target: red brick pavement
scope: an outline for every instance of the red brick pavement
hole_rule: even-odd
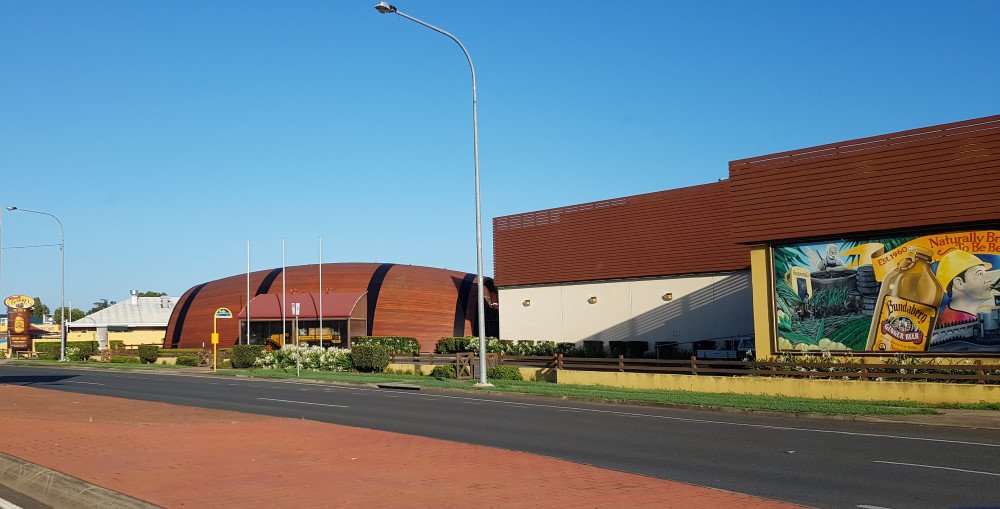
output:
[[[0,385],[0,428],[6,433],[0,450],[23,459],[168,508],[389,507],[548,507],[573,508],[628,507],[685,508],[765,508],[798,507],[794,505],[730,492],[588,466],[532,454],[407,435],[307,421],[69,393],[11,385]]]

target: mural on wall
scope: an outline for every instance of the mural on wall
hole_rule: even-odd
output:
[[[989,230],[858,240],[838,240],[816,243],[775,246],[773,253],[775,273],[775,297],[779,351],[829,350],[834,351],[950,352],[1000,353],[1000,231]]]

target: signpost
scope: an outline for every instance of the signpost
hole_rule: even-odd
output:
[[[22,295],[15,295],[5,298],[4,303],[8,309],[8,347],[13,351],[25,350],[29,351],[32,350],[31,329],[30,323],[31,313],[31,308],[35,305],[35,301],[30,297]]]
[[[219,341],[219,335],[217,331],[217,319],[230,319],[234,317],[232,311],[224,307],[223,308],[219,308],[215,311],[213,321],[213,332],[211,338],[211,342],[213,346],[213,372],[217,372],[217,349]],[[248,332],[249,330],[249,320],[248,322]]]

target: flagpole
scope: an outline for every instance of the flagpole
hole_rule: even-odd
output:
[[[286,265],[285,258],[285,238],[282,238],[282,296],[281,300],[282,318],[282,338],[280,346],[284,346],[286,338],[286,312],[285,308],[286,304],[286,284],[285,269]]]
[[[246,306],[247,312],[246,337],[246,344],[249,345],[250,339],[250,298],[251,300],[250,291],[250,240],[247,240],[246,244],[247,264],[247,276],[246,280],[247,300]]]
[[[319,309],[319,314],[320,347],[323,348],[323,338],[324,334],[323,325],[323,284],[322,280],[323,268],[322,239],[321,235],[319,238]]]

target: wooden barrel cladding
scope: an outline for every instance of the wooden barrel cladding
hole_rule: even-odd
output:
[[[432,351],[437,340],[443,337],[478,335],[478,319],[476,275],[443,269],[408,265],[365,263],[323,263],[322,278],[324,292],[367,292],[367,334],[379,336],[411,336],[420,341],[422,351]],[[210,346],[214,312],[220,307],[227,307],[237,314],[247,305],[247,277],[245,273],[197,285],[186,291],[175,306],[166,333],[164,348],[186,348]],[[320,275],[319,264],[286,267],[284,271],[286,294],[289,303],[299,293],[318,292]],[[282,268],[250,272],[250,296],[282,293]],[[498,336],[497,294],[492,279],[485,278],[485,311],[487,336]],[[239,321],[234,319],[217,321],[221,346],[237,344],[240,334]],[[252,305],[250,315],[253,320]]]

